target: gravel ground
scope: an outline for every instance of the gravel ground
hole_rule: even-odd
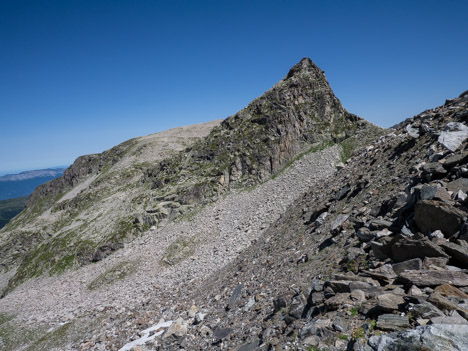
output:
[[[0,301],[0,311],[15,314],[17,319],[30,326],[36,326],[40,324],[57,325],[70,320],[77,316],[98,313],[108,309],[117,311],[139,305],[151,298],[152,302],[160,298],[162,306],[167,296],[181,292],[190,293],[209,275],[230,262],[272,223],[300,196],[310,188],[334,174],[335,164],[339,162],[339,147],[335,146],[320,152],[307,154],[278,177],[249,190],[234,192],[211,205],[205,207],[191,219],[171,223],[165,227],[151,230],[113,255],[104,260],[61,275],[29,281],[18,288]],[[110,285],[92,291],[87,288],[94,279],[116,266],[125,262],[129,262],[137,267],[132,273]],[[186,239],[194,249],[185,260],[173,265],[161,264],[161,260],[169,245],[182,238]]]

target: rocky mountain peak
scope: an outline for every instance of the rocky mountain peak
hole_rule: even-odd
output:
[[[104,311],[114,314],[126,313],[122,306],[139,308],[150,295],[161,304],[152,311],[165,311],[158,291],[171,291],[170,296],[188,297],[189,291],[173,290],[174,286],[185,287],[193,293],[207,277],[234,260],[240,252],[249,247],[310,188],[315,189],[335,174],[355,149],[372,141],[382,130],[361,118],[346,111],[334,94],[323,73],[310,59],[305,58],[290,69],[286,77],[241,110],[222,121],[181,128],[130,140],[100,154],[79,157],[62,177],[40,187],[30,197],[26,209],[0,232],[0,307],[12,311],[17,305],[29,324],[41,319],[47,330],[57,321],[74,320],[75,325],[90,325],[89,316]],[[33,301],[23,296],[36,283],[41,285]],[[100,349],[93,341],[76,349]],[[123,333],[110,349],[115,349],[127,335]],[[292,242],[300,243],[298,234],[306,232],[301,228]],[[31,308],[31,313],[21,306],[25,300]],[[210,347],[194,348],[188,343],[186,349],[210,349]],[[130,277],[138,282],[126,286]],[[237,296],[229,305],[234,309]],[[154,323],[149,319],[138,324]],[[267,268],[269,263],[257,261]],[[235,291],[242,295],[242,286]],[[232,344],[227,349],[239,349]],[[43,278],[50,282],[42,285]]]
[[[285,79],[291,78],[292,77],[301,73],[311,73],[321,75],[324,77],[324,73],[319,67],[314,64],[310,58],[304,57],[301,61],[294,65],[289,71]]]

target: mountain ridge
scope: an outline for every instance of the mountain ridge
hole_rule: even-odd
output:
[[[0,176],[0,200],[3,200],[27,196],[31,194],[37,186],[41,185],[63,174],[64,168],[57,168],[55,169],[47,169],[28,171],[22,172],[18,174],[9,174]]]
[[[178,150],[150,159],[155,163],[138,161],[138,153],[145,148],[141,138],[131,139],[100,154],[80,156],[65,172],[63,176],[36,188],[28,199],[25,210],[3,229],[3,233],[11,232],[6,241],[0,237],[1,266],[4,271],[10,271],[15,262],[19,265],[4,294],[28,279],[47,273],[55,273],[105,258],[153,226],[163,226],[177,218],[213,201],[239,187],[252,186],[267,179],[276,173],[297,155],[338,143],[359,134],[354,143],[358,144],[379,131],[377,127],[344,109],[333,93],[322,71],[306,57],[288,71],[286,77],[239,112],[221,122],[215,122],[201,138],[191,137],[177,146]],[[133,157],[135,163],[119,168],[124,159]],[[17,245],[12,245],[12,240],[18,240],[22,254],[11,254],[17,251]]]

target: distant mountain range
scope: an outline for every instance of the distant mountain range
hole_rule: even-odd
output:
[[[36,187],[62,175],[65,169],[66,168],[54,168],[52,169],[46,169],[27,171],[16,174],[8,174],[0,177],[0,200],[2,200],[28,196]]]

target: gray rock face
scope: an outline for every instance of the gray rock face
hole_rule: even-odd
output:
[[[244,288],[243,284],[238,284],[234,290],[229,301],[227,307],[226,305],[226,310],[229,310],[233,308],[239,296]]]
[[[409,123],[406,127],[406,130],[410,136],[414,138],[418,138],[419,136],[419,128],[415,128],[410,124]]]
[[[380,295],[377,298],[377,306],[381,308],[382,310],[390,312],[393,311],[397,311],[399,308],[399,306],[404,304],[405,302],[402,296],[399,296],[391,293],[388,293]]]
[[[453,302],[447,298],[436,292],[429,296],[428,301],[430,302],[439,308],[442,309],[450,311],[457,311],[465,317],[468,317],[468,309],[465,308]]]
[[[397,350],[414,351],[426,350],[449,351],[466,351],[468,343],[468,325],[451,325],[437,324],[435,325],[425,326],[402,332],[397,332],[386,335],[374,336],[369,339],[369,344],[373,351],[393,351]]]
[[[451,168],[460,164],[465,163],[468,161],[468,151],[467,153],[466,151],[461,153],[455,154],[444,159],[443,164],[444,167],[448,169],[452,169]]]
[[[410,310],[416,318],[427,319],[431,319],[431,318],[444,316],[444,313],[431,303],[425,301],[421,301],[419,304],[415,304],[411,306],[410,305]]]
[[[437,162],[432,162],[434,163],[429,163],[424,165],[423,168],[424,171],[429,174],[437,176],[440,175],[445,175],[447,172],[447,170],[445,170],[441,163]]]
[[[468,178],[459,178],[457,179],[452,181],[447,184],[447,188],[449,191],[453,191],[455,193],[461,190],[465,193],[468,193]]]
[[[464,324],[464,325],[468,324],[468,321],[460,315],[457,311],[452,311],[454,312],[450,315],[446,316],[444,315],[431,318],[431,323],[434,324],[452,324],[450,325],[459,324]]]

